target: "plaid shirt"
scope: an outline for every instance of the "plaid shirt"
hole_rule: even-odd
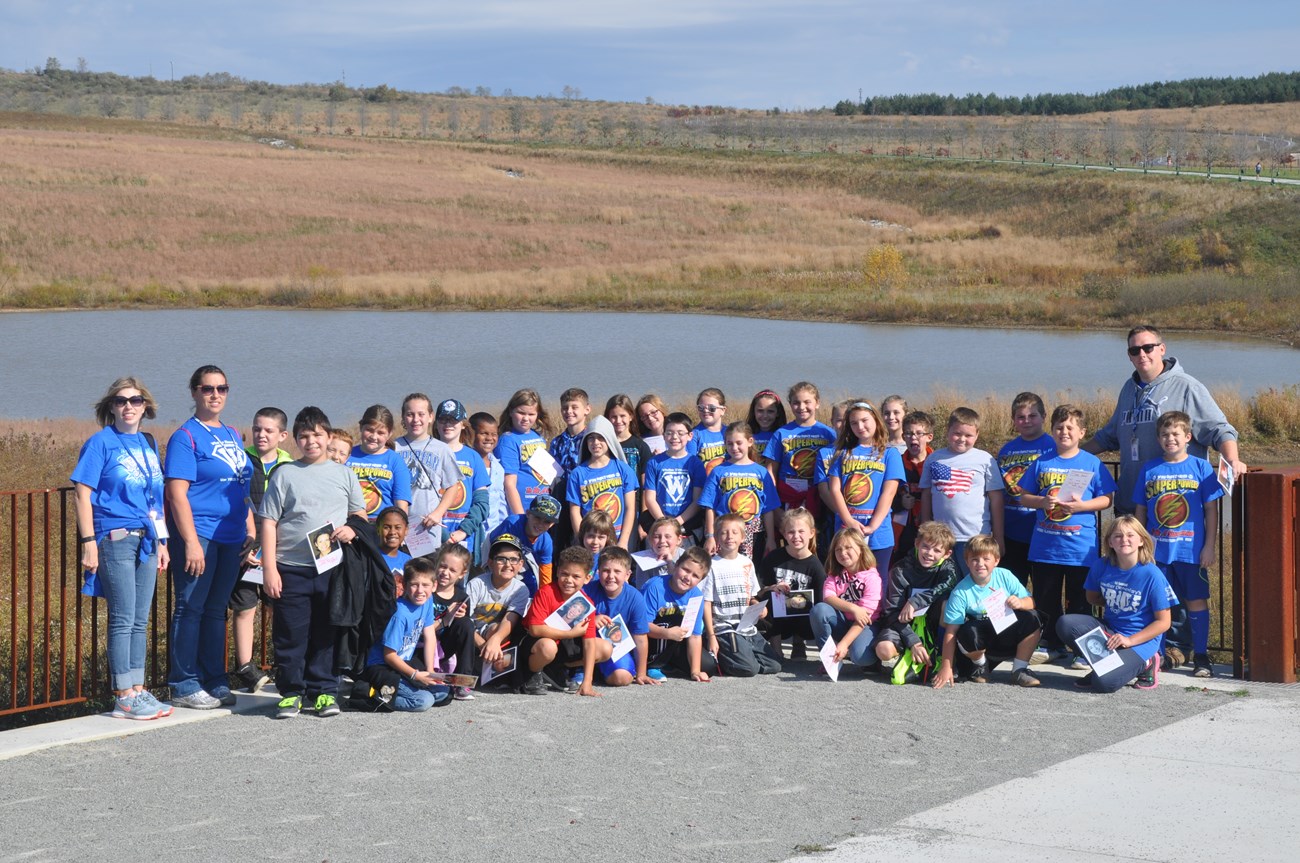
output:
[[[753,562],[745,555],[739,555],[734,559],[724,559],[715,555],[710,573],[711,591],[705,598],[712,602],[712,614],[714,633],[731,632],[749,605],[749,601],[757,592],[759,586]],[[745,630],[740,631],[740,635],[752,635],[758,631],[752,626]]]

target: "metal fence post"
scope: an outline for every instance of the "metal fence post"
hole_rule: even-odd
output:
[[[1244,608],[1245,648],[1249,664],[1248,675],[1251,680],[1294,684],[1296,677],[1297,619],[1296,615],[1298,551],[1296,536],[1300,511],[1300,467],[1248,473],[1242,480],[1248,491],[1244,544]]]

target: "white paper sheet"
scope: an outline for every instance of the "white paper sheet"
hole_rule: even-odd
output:
[[[526,463],[543,483],[549,485],[564,472],[561,467],[545,448],[537,448]]]
[[[1102,628],[1098,626],[1076,639],[1076,643],[1082,655],[1099,677],[1121,666],[1122,661],[1117,652],[1106,646],[1107,636]]]
[[[832,637],[828,637],[825,643],[819,650],[819,657],[828,675],[833,682],[838,682],[838,678],[842,663],[834,660],[834,655],[836,651],[836,643]]]

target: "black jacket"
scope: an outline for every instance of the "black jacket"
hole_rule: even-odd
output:
[[[356,540],[343,546],[343,562],[331,572],[329,595],[330,624],[336,627],[336,671],[355,678],[364,667],[367,651],[380,636],[396,609],[396,594],[393,576],[386,559],[380,550],[375,529],[366,519],[350,514],[347,524],[356,532]]]
[[[935,631],[938,624],[938,604],[945,599],[962,577],[951,555],[933,569],[927,569],[920,564],[913,549],[894,565],[891,570],[888,590],[881,607],[878,623],[879,631],[889,627],[899,634],[904,649],[909,649],[921,639],[909,624],[901,624],[897,618],[902,607],[913,595],[913,591],[922,591],[916,595],[915,607],[930,607],[933,613],[927,615],[927,625],[931,632]]]

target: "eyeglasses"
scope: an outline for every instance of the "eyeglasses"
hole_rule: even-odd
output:
[[[1141,353],[1149,354],[1164,343],[1157,342],[1145,344],[1129,346],[1126,351],[1130,357],[1136,357]]]
[[[718,405],[697,405],[697,410],[701,413],[713,413],[724,410],[726,406]]]
[[[675,429],[665,430],[663,434],[664,438],[682,438],[689,437],[691,433],[689,430]]]
[[[493,558],[496,562],[509,566],[517,566],[522,564],[522,558],[515,556],[502,556],[500,555]]]
[[[143,396],[139,395],[129,397],[115,396],[112,400],[112,405],[117,408],[121,408],[130,405],[134,407],[140,407],[145,404],[145,400]]]
[[[906,438],[930,436],[932,432],[919,429],[912,429],[914,430],[904,431],[902,435]]]
[[[230,389],[228,385],[201,385],[196,388],[201,394],[206,395],[219,394],[226,395]]]

